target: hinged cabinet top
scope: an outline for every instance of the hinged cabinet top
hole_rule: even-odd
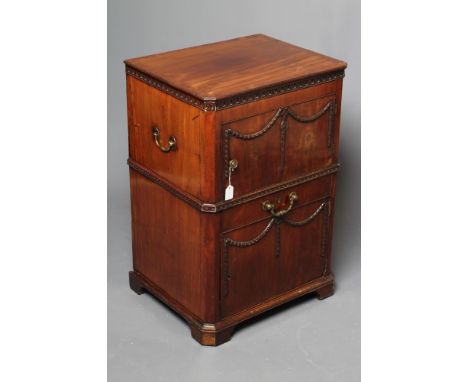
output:
[[[197,99],[203,104],[209,102],[216,103],[221,100],[227,100],[228,108],[237,102],[232,98],[244,94],[252,94],[254,100],[303,87],[311,86],[328,80],[332,80],[346,68],[345,62],[263,35],[258,34],[225,41],[137,58],[126,60],[127,73],[139,76],[147,82],[156,81],[161,89],[197,106]],[[176,96],[179,91],[183,96]]]

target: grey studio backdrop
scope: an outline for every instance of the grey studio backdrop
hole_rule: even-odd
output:
[[[257,1],[253,0],[139,1],[109,0],[108,5],[108,377],[109,381],[291,381],[336,381],[351,382],[360,380],[360,2],[355,0],[322,0]],[[333,249],[333,268],[337,282],[336,294],[323,302],[310,295],[240,327],[229,342],[219,347],[202,347],[191,338],[189,328],[182,319],[149,295],[138,296],[128,288],[128,272],[131,268],[131,231],[129,181],[127,164],[127,124],[125,90],[124,59],[247,35],[262,33],[348,62],[343,91],[340,158],[342,168],[338,178]]]

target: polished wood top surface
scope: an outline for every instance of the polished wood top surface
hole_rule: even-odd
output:
[[[217,100],[264,88],[326,73],[346,69],[346,63],[342,61],[260,34],[244,37],[137,58],[126,60],[127,65],[171,86],[202,100]]]

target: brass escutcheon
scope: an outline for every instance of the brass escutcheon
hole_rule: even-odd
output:
[[[235,159],[231,159],[229,162],[229,169],[231,172],[235,170],[236,168],[237,170],[238,165],[238,161]]]

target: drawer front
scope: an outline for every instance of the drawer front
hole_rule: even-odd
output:
[[[240,206],[223,211],[222,226],[223,231],[231,230],[251,223],[256,221],[265,219],[269,217],[269,213],[265,212],[262,205],[264,201],[269,201],[283,209],[288,207],[288,197],[291,192],[296,192],[298,199],[294,204],[294,208],[300,207],[306,203],[331,196],[333,175],[329,176],[323,176],[317,179],[295,186],[278,191],[267,196],[260,197],[245,203]]]
[[[297,178],[333,164],[335,157],[335,133],[337,105],[337,96],[333,94],[304,102],[290,105],[222,125],[222,140],[224,160],[224,188],[228,183],[229,173],[231,172],[231,182],[234,187],[236,197],[282,182]],[[237,161],[237,168],[230,171],[230,163],[233,159]]]
[[[162,178],[170,182],[179,188],[196,196],[200,196],[201,168],[200,138],[203,116],[201,111],[139,81],[133,77],[127,76],[128,115],[129,121],[129,150],[130,158],[152,171]]]
[[[221,288],[221,312],[224,317],[260,303],[281,293],[285,292],[329,273],[330,218],[333,198],[325,191],[321,198],[310,198],[299,189],[292,187],[286,194],[289,198],[294,191],[299,199],[277,204],[277,199],[270,196],[263,198],[261,205],[267,201],[275,207],[267,212],[262,207],[263,219],[255,220],[232,229],[224,230],[222,235]],[[240,205],[239,210],[246,207]]]

